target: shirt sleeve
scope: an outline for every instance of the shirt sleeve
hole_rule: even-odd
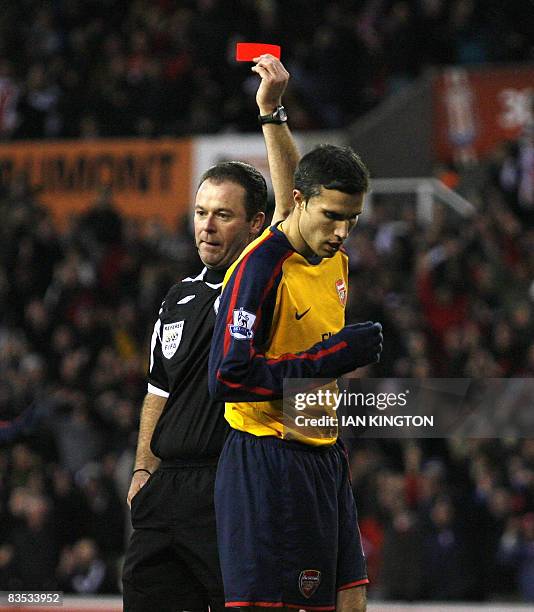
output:
[[[256,247],[245,256],[234,270],[223,292],[214,332],[210,355],[209,370],[209,388],[213,399],[231,401],[268,401],[282,398],[284,378],[335,378],[355,368],[349,358],[350,348],[340,334],[336,334],[327,340],[313,345],[305,351],[284,354],[276,358],[267,358],[262,348],[269,337],[278,287],[282,276],[282,265],[293,252],[273,253],[267,248]]]
[[[165,398],[169,398],[169,386],[167,374],[164,366],[162,349],[161,332],[161,316],[165,303],[165,299],[162,303],[157,320],[156,320],[151,338],[150,349],[150,358],[148,372],[148,380],[147,391],[151,393]]]

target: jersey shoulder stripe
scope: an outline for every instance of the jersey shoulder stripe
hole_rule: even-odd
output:
[[[286,240],[282,240],[269,229],[245,252],[227,281],[225,291],[230,293],[224,337],[223,355],[227,355],[231,342],[229,327],[232,323],[233,314],[235,309],[242,305],[239,300],[246,299],[248,308],[253,308],[256,319],[254,325],[256,329],[261,321],[261,307],[266,297],[273,289],[280,275],[284,261],[294,253]],[[245,283],[247,295],[244,295],[242,290]],[[257,295],[250,295],[253,291]]]

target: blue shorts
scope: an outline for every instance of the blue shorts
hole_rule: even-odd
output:
[[[349,469],[346,454],[340,441],[329,447],[314,447],[273,437],[258,437],[232,429],[218,463],[215,490],[215,498],[219,551],[224,584],[226,607],[250,606],[303,608],[307,610],[335,610],[337,591],[368,583],[365,559],[362,548],[355,503],[349,477]]]

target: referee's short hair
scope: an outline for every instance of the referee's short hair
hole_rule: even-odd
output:
[[[227,181],[235,183],[243,187],[246,193],[245,202],[245,209],[248,222],[259,212],[265,212],[267,207],[267,187],[265,179],[257,169],[246,163],[239,161],[226,161],[219,163],[205,171],[199,180],[198,188],[208,179],[217,184]]]
[[[320,193],[320,188],[335,190],[350,194],[365,193],[369,188],[369,171],[361,159],[350,147],[324,144],[317,147],[302,157],[297,167],[294,178],[294,187],[300,191],[306,200]]]

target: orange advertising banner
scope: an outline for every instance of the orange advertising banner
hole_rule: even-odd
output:
[[[38,192],[38,199],[49,207],[59,222],[64,221],[71,213],[84,211],[92,204],[101,189],[109,187],[118,208],[126,214],[138,217],[159,217],[167,223],[174,225],[178,217],[189,210],[191,192],[190,188],[192,167],[192,143],[189,139],[153,141],[136,139],[118,140],[68,141],[52,141],[0,144],[0,186],[8,187],[14,178],[22,174],[29,180],[29,184]]]
[[[517,138],[526,124],[533,120],[532,97],[534,93],[534,65],[499,68],[495,67],[489,68],[471,69],[452,67],[446,70],[436,78],[434,88],[434,141],[436,157],[443,162],[453,159],[466,160],[485,156],[495,150],[499,143]]]

